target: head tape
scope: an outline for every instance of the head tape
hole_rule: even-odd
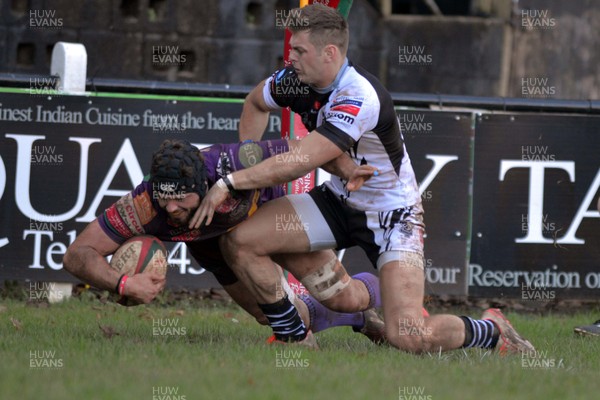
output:
[[[165,140],[161,145],[158,151],[153,154],[151,169],[151,181],[154,198],[171,198],[189,193],[198,193],[201,199],[206,195],[206,171],[203,158],[199,150],[188,142],[183,140],[174,140]]]

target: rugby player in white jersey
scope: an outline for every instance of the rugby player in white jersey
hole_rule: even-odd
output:
[[[337,176],[306,194],[290,195],[267,203],[250,219],[222,238],[223,254],[238,277],[250,288],[273,329],[275,337],[282,341],[303,341],[306,330],[295,308],[288,298],[272,290],[278,279],[277,268],[269,256],[284,253],[298,253],[357,245],[363,248],[379,274],[387,341],[400,350],[415,353],[444,351],[469,347],[496,348],[501,354],[534,351],[533,346],[518,334],[498,309],[486,310],[481,319],[450,315],[422,316],[424,293],[423,236],[424,232],[423,213],[418,187],[390,95],[375,77],[346,58],[349,37],[347,23],[335,10],[316,4],[299,9],[295,18],[304,23],[290,24],[291,40],[290,65],[259,84],[246,98],[240,123],[242,139],[259,139],[266,126],[269,112],[286,107],[299,114],[310,133],[305,139],[290,142],[290,153],[270,158],[252,167],[228,175],[213,186],[190,222],[192,228],[211,222],[215,208],[225,200],[231,191],[266,187],[290,181],[324,165]],[[335,278],[332,261],[312,271],[292,271],[315,297],[322,298],[321,287],[330,287]],[[335,168],[343,168],[345,160],[358,166],[354,177],[365,176],[352,184],[338,177]],[[301,221],[305,229],[278,230],[278,221]]]

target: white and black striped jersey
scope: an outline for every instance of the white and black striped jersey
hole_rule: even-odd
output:
[[[368,164],[377,168],[381,173],[367,181],[359,191],[349,193],[345,187],[346,181],[334,176],[325,184],[344,202],[356,209],[367,211],[393,210],[414,205],[420,202],[419,190],[401,132],[390,94],[375,77],[362,68],[345,62],[331,87],[323,90],[317,90],[301,82],[291,66],[278,71],[266,81],[263,91],[264,100],[270,108],[289,107],[301,116],[303,123],[309,131],[315,130],[336,144],[339,148],[348,153],[358,165]]]

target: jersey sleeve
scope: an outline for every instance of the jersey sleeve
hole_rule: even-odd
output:
[[[295,99],[299,96],[308,94],[309,90],[308,85],[303,84],[299,79],[293,67],[289,66],[275,72],[271,77],[267,79],[263,88],[263,95],[266,105],[273,110],[285,107],[292,107]]]
[[[231,166],[230,171],[235,171],[251,167],[266,159],[274,156],[278,154],[285,153],[289,151],[288,141],[283,139],[278,140],[254,141],[247,141],[239,143],[223,145],[226,149],[226,152],[229,156]]]
[[[257,144],[262,147],[267,156],[263,158],[268,158],[280,154],[285,153],[289,151],[289,147],[288,140],[284,139],[279,139],[275,140],[270,140],[255,142]]]
[[[334,98],[324,111],[323,121],[321,125],[316,128],[316,131],[335,143],[341,150],[346,151],[352,147],[360,138],[364,133],[374,129],[377,123],[380,107],[379,103],[373,99],[373,96],[359,94],[353,96],[341,94]]]
[[[157,211],[151,199],[151,195],[150,184],[146,181],[139,185],[131,192],[125,195],[109,207],[98,217],[98,221],[101,228],[114,242],[121,244],[133,236],[142,235],[151,232],[146,232],[145,225],[148,225],[157,214]]]

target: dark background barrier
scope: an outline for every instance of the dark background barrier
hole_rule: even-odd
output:
[[[470,113],[398,110],[398,115],[404,135],[405,141],[420,188],[422,201],[425,212],[426,235],[425,242],[425,262],[428,293],[462,295],[467,294],[467,278],[466,274],[467,246],[469,238],[469,195],[471,184],[471,169],[472,161],[471,150],[473,135],[471,124],[472,118]]]
[[[140,181],[149,168],[150,156],[165,137],[183,138],[201,146],[219,142],[233,142],[237,140],[237,124],[241,110],[241,100],[213,99],[209,101],[163,100],[100,97],[50,96],[34,96],[23,94],[6,94],[2,106],[7,118],[2,121],[1,154],[7,177],[4,194],[1,199],[3,225],[0,231],[0,237],[9,240],[0,248],[1,262],[0,277],[5,279],[56,280],[74,281],[71,276],[62,271],[61,259],[68,244],[98,214]],[[468,197],[470,181],[470,145],[472,132],[470,114],[399,110],[398,115],[403,127],[416,173],[421,183],[428,227],[426,267],[431,293],[466,294],[466,242],[468,238]],[[169,284],[176,286],[213,286],[218,285],[210,274],[198,274],[201,269],[187,254],[186,247],[176,244],[169,246],[172,267],[169,276]],[[342,260],[351,273],[373,269],[362,250],[356,248],[344,253]],[[273,114],[265,138],[276,138],[279,131],[280,118]]]
[[[144,175],[149,171],[151,155],[165,138],[182,138],[200,146],[238,141],[237,124],[241,110],[241,100],[182,101],[178,100],[99,97],[55,96],[33,96],[25,94],[3,94],[1,103],[0,174],[5,171],[6,180],[0,178],[0,217],[3,222],[0,228],[0,279],[75,281],[70,275],[62,270],[62,257],[68,245],[82,229],[107,207],[142,181]],[[170,284],[178,286],[219,286],[210,274],[199,274],[201,270],[196,263],[190,263],[184,245],[169,246],[171,269],[169,275]],[[277,138],[279,133],[280,116],[272,115],[265,138]]]
[[[596,210],[600,180],[600,160],[597,153],[600,148],[600,118],[591,116],[512,114],[508,115],[485,115],[477,119],[475,150],[473,227],[469,290],[470,294],[482,296],[500,295],[525,299],[596,296],[600,287],[600,276],[598,268],[600,256],[599,214]]]
[[[472,295],[523,297],[522,281],[534,286],[527,293],[576,297],[594,296],[600,284],[600,278],[594,268],[598,259],[598,237],[593,235],[599,215],[594,209],[599,186],[597,150],[600,116],[586,116],[506,114],[480,116],[475,124],[473,113],[397,109],[416,176],[421,186],[427,228],[426,249],[427,293],[434,294]],[[165,137],[184,138],[200,146],[237,140],[237,123],[241,110],[241,99],[110,94],[102,93],[91,96],[51,96],[47,94],[12,93],[6,90],[0,96],[0,231],[0,279],[74,281],[70,275],[61,270],[62,255],[71,241],[96,215],[139,182],[148,169],[151,154]],[[542,234],[546,243],[515,243],[515,239],[526,237],[529,227],[529,169],[512,167],[499,179],[501,162],[545,161],[560,167],[545,170]],[[170,246],[169,284],[173,286],[216,287],[216,281],[187,256],[184,245]],[[361,249],[353,248],[344,253],[342,260],[351,273],[373,269]],[[561,279],[578,275],[578,287],[555,289],[551,282],[530,274],[534,271]],[[272,114],[265,138],[277,138],[280,127],[280,117]],[[585,245],[560,242],[572,227],[578,228],[575,237],[585,241]],[[520,280],[507,281],[511,271],[520,271]],[[583,212],[581,223],[573,224],[573,218]],[[495,284],[501,275],[507,288]]]

